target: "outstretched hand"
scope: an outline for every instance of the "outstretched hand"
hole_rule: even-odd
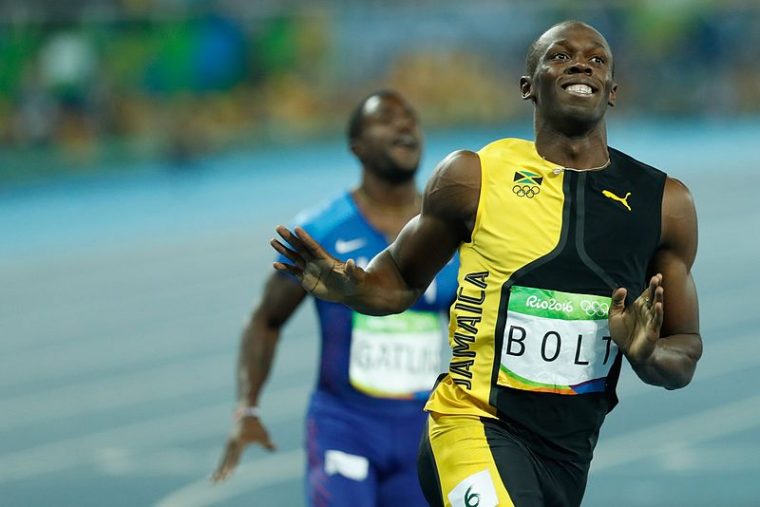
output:
[[[359,284],[367,274],[350,259],[346,262],[342,262],[328,254],[306,231],[299,227],[295,228],[293,233],[284,226],[279,226],[275,229],[282,239],[289,244],[290,248],[277,239],[272,239],[270,243],[275,250],[290,260],[292,264],[277,262],[273,264],[274,268],[280,271],[289,273],[297,278],[305,290],[317,297],[331,301],[343,302],[347,296],[354,294]]]
[[[664,289],[662,285],[662,274],[657,274],[650,279],[649,285],[629,308],[625,306],[625,299],[628,291],[624,288],[617,288],[612,295],[612,305],[609,312],[609,326],[612,339],[632,363],[639,363],[647,360],[653,353],[656,343],[659,338],[664,314]]]
[[[225,446],[220,462],[211,477],[211,482],[218,483],[224,481],[229,477],[239,464],[240,458],[243,452],[248,445],[255,443],[259,444],[266,449],[271,451],[275,450],[275,445],[271,440],[266,428],[258,417],[240,417],[235,420],[233,428]]]

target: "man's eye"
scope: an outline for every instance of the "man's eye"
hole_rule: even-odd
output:
[[[550,58],[553,60],[565,60],[569,58],[567,54],[563,53],[556,53]]]
[[[606,63],[606,59],[602,57],[598,56],[595,56],[591,58],[591,61],[598,64],[604,64]]]

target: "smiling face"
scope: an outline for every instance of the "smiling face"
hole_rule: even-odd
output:
[[[599,123],[603,118],[608,105],[614,105],[617,86],[613,79],[612,53],[604,37],[591,27],[580,22],[567,22],[551,28],[534,43],[528,58],[528,75],[522,77],[520,83],[523,98],[535,101],[537,118],[550,122],[561,129],[584,129]]]
[[[412,180],[420,163],[422,145],[421,132],[415,111],[411,107],[399,94],[387,92],[370,96],[359,109],[358,125],[350,140],[353,153],[359,158],[365,168],[385,180],[394,183],[400,183]]]

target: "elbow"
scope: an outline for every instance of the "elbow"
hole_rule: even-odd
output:
[[[703,351],[702,340],[700,334],[694,334],[691,341],[691,345],[684,354],[683,360],[675,372],[670,377],[664,387],[669,390],[674,390],[683,388],[690,384],[694,376],[697,364],[702,355]]]
[[[691,368],[689,371],[681,372],[675,375],[666,382],[663,387],[668,390],[675,390],[680,389],[686,387],[690,383],[693,378],[694,372],[694,368]]]
[[[413,291],[409,291],[397,299],[388,308],[386,314],[397,314],[401,313],[405,311],[414,305],[421,294],[421,292]]]
[[[694,376],[699,356],[689,356],[677,371],[673,373],[664,385],[667,390],[674,390],[683,388],[690,384]],[[701,347],[700,349],[700,356],[701,354]]]

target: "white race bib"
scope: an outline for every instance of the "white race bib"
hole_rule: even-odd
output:
[[[579,294],[517,286],[512,286],[504,331],[498,384],[522,390],[557,393],[569,395],[604,391],[606,378],[619,350],[610,337],[608,315],[611,298],[602,296]]]
[[[440,360],[443,337],[440,317],[439,313],[408,310],[400,314],[378,317],[354,313],[349,370],[349,379],[354,388],[375,397],[408,399],[413,398],[426,398],[433,385],[441,367]]]

